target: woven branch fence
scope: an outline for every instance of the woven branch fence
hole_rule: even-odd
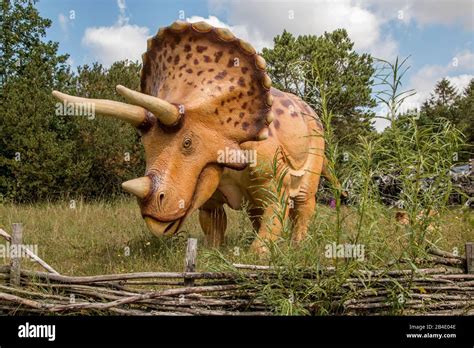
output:
[[[279,270],[271,266],[233,264],[233,272],[195,272],[197,252],[197,239],[188,239],[184,272],[152,272],[113,274],[90,276],[63,276],[22,244],[22,224],[13,224],[12,236],[0,228],[0,235],[47,270],[43,272],[21,269],[21,255],[12,255],[10,265],[0,266],[0,314],[38,315],[47,314],[97,314],[150,316],[157,315],[177,316],[188,315],[228,315],[232,316],[247,315],[262,316],[274,314],[272,306],[264,300],[258,290],[264,286],[271,286]],[[389,270],[358,270],[351,272],[340,287],[340,291],[329,299],[336,315],[381,315],[392,314],[395,307],[398,314],[413,315],[474,315],[474,260],[473,255],[474,243],[467,243],[464,257],[436,249],[430,249],[428,258],[414,261],[420,268]],[[303,278],[317,285],[320,280],[334,275],[338,270],[330,267],[316,272],[303,272]],[[309,297],[303,305],[310,313],[317,313],[319,299]]]

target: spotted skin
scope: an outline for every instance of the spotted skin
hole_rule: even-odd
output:
[[[251,54],[241,48],[239,39],[224,43],[215,29],[205,33],[195,31],[191,25],[187,25],[184,30],[178,32],[169,27],[150,40],[148,49],[144,56],[141,84],[141,91],[176,104],[184,105],[186,118],[206,123],[210,128],[217,129],[238,142],[254,140],[266,125],[266,119],[271,107],[266,103],[270,87],[264,85],[266,74],[264,70],[259,68],[256,63],[256,54]],[[222,130],[222,120],[226,127]],[[226,122],[230,116],[232,122]]]

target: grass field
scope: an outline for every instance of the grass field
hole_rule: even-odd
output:
[[[88,275],[110,273],[148,271],[182,271],[187,237],[193,236],[198,238],[198,270],[211,270],[219,268],[219,263],[224,259],[231,262],[268,264],[268,257],[282,262],[307,266],[331,264],[337,261],[325,257],[325,246],[331,242],[346,243],[355,241],[356,215],[352,207],[343,206],[341,210],[341,230],[336,236],[336,210],[320,204],[310,227],[310,232],[306,241],[296,248],[285,242],[285,235],[280,243],[275,244],[270,256],[262,258],[247,251],[254,236],[250,222],[245,213],[227,210],[229,220],[225,245],[218,250],[207,248],[195,213],[181,228],[182,232],[172,238],[158,239],[147,230],[134,199],[124,199],[112,202],[85,203],[79,200],[73,210],[68,202],[47,203],[32,205],[0,205],[0,227],[11,233],[11,224],[15,222],[24,223],[24,244],[37,244],[40,256],[61,273],[71,275]],[[396,222],[393,210],[379,205],[368,213],[364,226],[357,239],[357,243],[364,245],[365,259],[361,263],[361,267],[384,267],[389,261],[403,256],[409,244],[409,230]],[[456,247],[462,254],[465,242],[474,240],[474,214],[468,209],[457,208],[442,212],[433,223],[434,229],[425,235],[424,239],[443,249],[451,251]],[[0,263],[5,264],[9,260],[0,258]],[[38,269],[36,265],[28,263],[28,267]]]

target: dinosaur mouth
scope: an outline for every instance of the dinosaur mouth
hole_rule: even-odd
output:
[[[167,236],[171,236],[175,234],[178,230],[183,220],[182,218],[173,221],[167,222],[163,222],[156,219],[150,216],[144,216],[145,222],[148,228],[154,235],[158,237]]]
[[[176,233],[186,218],[188,216],[203,205],[212,195],[217,188],[219,182],[221,169],[216,166],[207,166],[202,171],[198,179],[192,198],[191,203],[184,214],[180,217],[171,221],[162,221],[147,213],[142,214],[148,228],[155,236],[160,237],[165,236],[170,236]]]

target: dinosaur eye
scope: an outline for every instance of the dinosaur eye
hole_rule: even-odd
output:
[[[189,138],[185,138],[183,142],[183,147],[186,149],[190,148],[192,143],[191,139]]]

